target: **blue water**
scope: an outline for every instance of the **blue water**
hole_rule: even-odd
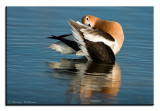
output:
[[[6,90],[7,88],[6,97],[6,104],[55,104],[112,104],[147,105],[153,105],[153,7],[7,7],[6,14],[6,36],[7,46],[6,50],[7,52],[6,59],[7,57]],[[122,49],[116,56],[116,64],[112,66],[108,66],[103,64],[94,64],[74,55],[63,55],[46,47],[58,41],[45,38],[51,35],[59,35],[69,33],[71,29],[67,22],[70,18],[80,22],[83,15],[93,15],[105,20],[110,20],[119,22],[124,29],[125,39]]]

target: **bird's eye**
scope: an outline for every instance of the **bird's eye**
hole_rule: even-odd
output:
[[[87,20],[89,20],[88,16],[86,19]]]

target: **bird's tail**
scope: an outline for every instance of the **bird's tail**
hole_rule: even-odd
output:
[[[66,34],[60,35],[59,36],[51,35],[51,37],[47,37],[47,38],[60,40],[65,37],[72,35],[71,32],[70,34]]]

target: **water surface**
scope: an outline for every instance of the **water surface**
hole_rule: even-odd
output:
[[[6,19],[7,23],[6,25],[7,35],[6,39],[7,41],[7,56],[6,54],[7,62],[6,101],[7,104],[51,104],[49,105],[58,104],[127,104],[131,105],[138,104],[153,105],[153,7],[7,7],[7,15]],[[88,14],[93,15],[105,20],[111,20],[119,22],[124,29],[125,39],[122,49],[116,56],[116,62],[113,66],[102,64],[96,64],[89,62],[82,58],[74,55],[62,55],[58,52],[57,52],[46,47],[56,42],[56,40],[52,40],[45,38],[51,35],[57,35],[69,33],[71,29],[67,22],[71,18],[79,22],[83,16]]]

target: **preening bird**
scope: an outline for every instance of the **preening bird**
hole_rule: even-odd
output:
[[[113,63],[115,60],[115,56],[119,51],[122,46],[124,39],[124,35],[123,30],[121,26],[118,22],[112,21],[100,20],[102,19],[89,15],[87,15],[82,18],[82,23],[73,21],[74,20],[70,20],[69,23],[72,28],[72,34],[68,34],[59,36],[53,36],[48,38],[56,39],[60,40],[60,41],[50,46],[49,47],[64,54],[68,54],[69,53],[71,54],[76,53],[76,55],[79,55],[84,56],[89,60],[97,62]]]

